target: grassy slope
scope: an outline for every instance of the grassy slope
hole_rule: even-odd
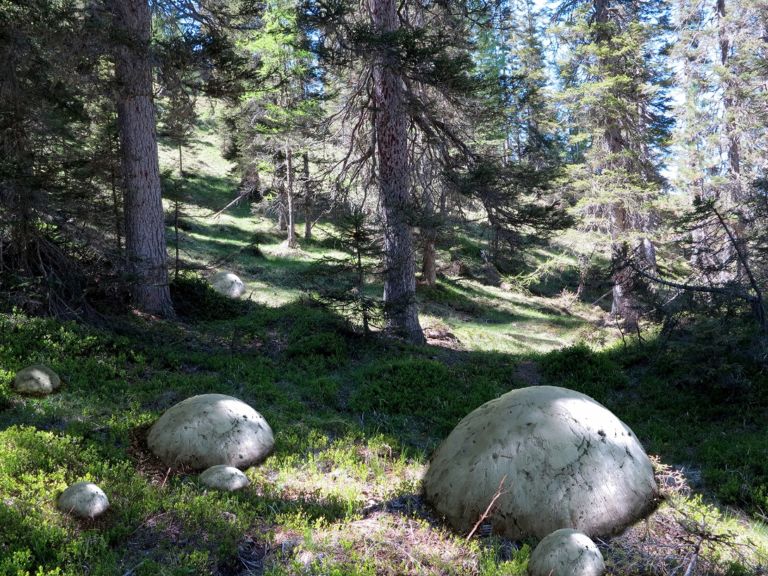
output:
[[[768,504],[764,377],[735,362],[713,362],[706,349],[663,351],[655,342],[625,350],[612,346],[598,354],[581,345],[546,354],[584,339],[599,344],[615,337],[596,325],[601,311],[564,296],[536,297],[525,291],[493,287],[465,278],[442,279],[436,289],[419,289],[423,323],[438,336],[428,347],[417,347],[353,334],[340,318],[301,299],[303,281],[311,265],[332,250],[321,229],[315,242],[289,254],[269,221],[251,216],[248,205],[238,205],[215,220],[207,216],[230,201],[236,187],[209,131],[201,130],[188,157],[182,257],[187,264],[205,265],[214,259],[246,280],[252,302],[239,306],[203,292],[203,305],[182,323],[134,320],[109,333],[15,316],[0,316],[0,536],[0,574],[522,574],[529,548],[489,536],[467,542],[444,527],[421,501],[419,484],[429,452],[466,412],[509,389],[539,382],[557,383],[585,391],[613,409],[664,463],[686,467],[695,498],[678,498],[654,517],[648,538],[634,530],[603,545],[613,574],[664,573],[688,562],[687,555],[702,537],[738,541],[738,546],[704,546],[701,566],[715,573],[749,573],[766,560],[767,530],[738,511],[696,501],[696,492],[719,496],[724,504],[747,506],[754,520]],[[246,471],[253,485],[237,494],[206,492],[191,475],[170,473],[149,456],[141,443],[145,429],[162,411],[187,396],[215,391],[240,397],[263,413],[276,432],[276,451],[263,465]],[[96,480],[108,493],[113,507],[101,520],[81,523],[61,515],[54,508],[55,493],[76,480]],[[48,363],[63,376],[63,391],[48,398],[18,398],[9,391],[14,371],[37,360]],[[453,248],[473,259],[479,247],[472,238],[461,238]],[[707,386],[733,370],[743,370],[735,386]],[[680,476],[667,470],[664,481],[677,487]],[[704,368],[689,374],[692,353]],[[246,250],[256,237],[262,256]],[[173,160],[173,150],[162,150],[166,165]],[[186,296],[200,285],[186,282]],[[734,554],[745,554],[743,571]],[[551,260],[541,252],[541,265]],[[669,544],[681,547],[670,555]]]

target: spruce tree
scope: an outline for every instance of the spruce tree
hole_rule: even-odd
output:
[[[602,232],[610,243],[613,289],[612,313],[625,320],[630,327],[636,326],[641,309],[638,280],[626,263],[632,258],[651,270],[655,267],[655,248],[650,238],[654,227],[651,205],[664,186],[660,168],[672,122],[668,114],[668,73],[665,62],[668,7],[664,1],[570,0],[561,4],[557,13],[559,22],[558,35],[567,50],[561,70],[568,121],[573,127],[570,134],[571,158],[584,160],[571,167],[571,187],[578,198],[585,228]]]
[[[450,162],[452,149],[467,152],[466,135],[456,128],[450,105],[461,99],[462,92],[471,92],[468,22],[464,4],[427,5],[411,2],[400,7],[390,0],[370,0],[363,15],[342,2],[331,6],[309,0],[303,10],[305,26],[318,32],[319,39],[311,46],[327,73],[326,81],[337,87],[341,101],[335,117],[342,120],[345,139],[337,180],[343,189],[356,182],[364,187],[369,182],[375,185],[379,195],[384,241],[384,304],[387,332],[414,342],[423,342],[415,294],[415,264],[412,233],[417,185],[414,155],[430,146],[444,165]]]

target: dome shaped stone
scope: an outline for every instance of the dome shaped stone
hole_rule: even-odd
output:
[[[107,496],[96,484],[88,482],[78,482],[68,487],[59,497],[57,505],[60,510],[66,513],[82,518],[92,519],[100,515],[108,509],[109,503]]]
[[[245,403],[230,396],[219,394],[205,394],[186,399],[167,410],[150,429],[147,439],[149,449],[167,465],[176,468],[199,470],[222,464],[244,469],[263,460],[272,450],[274,443],[272,430],[262,415]]]
[[[199,475],[199,480],[206,486],[213,489],[225,491],[234,491],[239,490],[249,485],[249,481],[246,475],[240,470],[232,466],[222,465],[216,465],[207,469]]]
[[[541,538],[561,528],[572,528],[593,536],[609,535],[620,531],[652,510],[656,501],[657,489],[651,463],[632,431],[605,407],[586,395],[564,388],[549,386],[535,386],[511,391],[479,407],[463,419],[435,452],[424,480],[426,498],[459,531],[467,533],[486,509],[501,485],[501,493],[488,518],[494,531],[512,539],[534,536]]]
[[[219,272],[212,277],[211,284],[218,293],[231,298],[239,298],[245,293],[245,285],[239,277],[233,273],[229,272]]]
[[[14,389],[21,394],[46,395],[51,393],[60,387],[61,383],[60,379],[56,372],[44,365],[37,364],[29,366],[21,370],[16,374],[14,382]]]
[[[545,537],[534,550],[529,561],[528,570],[530,576],[602,576],[606,570],[602,555],[596,545],[586,534],[570,529],[560,529]]]

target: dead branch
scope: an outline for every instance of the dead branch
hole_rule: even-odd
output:
[[[501,480],[498,488],[492,499],[487,507],[469,533],[466,538],[467,543],[471,539],[484,520],[487,518],[496,502],[505,492],[501,491],[508,475],[505,475]]]

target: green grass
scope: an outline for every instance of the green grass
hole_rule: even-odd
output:
[[[209,215],[230,201],[238,188],[227,163],[216,154],[218,139],[209,122],[186,153],[188,177],[180,248],[184,266],[205,268],[184,274],[172,285],[180,320],[171,322],[126,317],[107,330],[7,313],[0,315],[0,575],[340,574],[432,574],[523,575],[534,542],[516,543],[488,535],[468,541],[445,526],[422,501],[420,482],[432,450],[467,412],[509,390],[540,382],[582,390],[607,406],[632,428],[650,453],[687,474],[690,491],[672,494],[655,516],[653,535],[663,541],[669,526],[687,526],[686,538],[714,537],[702,547],[702,561],[711,574],[745,574],[767,564],[768,531],[762,522],[768,509],[767,377],[749,353],[750,333],[715,321],[690,324],[671,341],[651,335],[624,348],[610,328],[600,327],[601,309],[573,297],[577,250],[566,236],[551,247],[533,250],[526,265],[498,286],[485,285],[479,277],[441,277],[436,287],[417,289],[422,323],[433,335],[429,345],[418,347],[358,333],[347,320],[306,298],[308,276],[328,256],[340,257],[330,222],[317,227],[315,240],[288,251],[275,224],[244,202],[214,219]],[[231,394],[249,403],[265,416],[276,433],[275,451],[262,465],[247,470],[251,486],[233,495],[206,491],[191,474],[171,473],[151,460],[141,440],[146,428],[165,410],[185,397],[208,392]],[[603,546],[611,574],[683,573],[689,547],[660,559],[629,534]],[[55,510],[56,497],[66,484],[89,479],[105,488],[112,505],[107,515],[93,522],[79,522]],[[25,398],[11,393],[12,376],[22,367],[41,361],[61,374],[64,388],[47,398]],[[472,270],[481,270],[482,231],[469,229],[439,247],[439,264],[459,258]],[[239,303],[224,299],[210,289],[204,278],[219,269],[233,270],[246,282],[248,299]],[[175,160],[173,149],[161,149],[166,166]]]

